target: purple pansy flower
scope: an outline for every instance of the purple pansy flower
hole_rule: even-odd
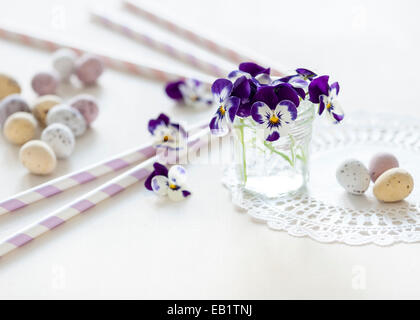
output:
[[[273,87],[262,87],[256,94],[254,98],[257,102],[252,105],[251,114],[253,120],[257,122],[264,131],[264,138],[268,141],[276,141],[281,137],[287,135],[293,122],[297,117],[297,109],[295,104],[289,100],[280,100]]]
[[[191,195],[191,192],[185,189],[184,187],[187,177],[185,168],[179,165],[173,166],[169,171],[165,166],[157,162],[153,165],[155,170],[148,177],[145,182],[145,187],[150,190],[153,191],[160,196],[168,196],[170,200],[177,201],[182,200]]]
[[[226,79],[217,79],[212,86],[212,91],[214,99],[214,102],[217,106],[217,110],[209,125],[212,133],[219,136],[224,135],[228,132],[230,127],[234,120],[240,103],[240,98],[235,96],[231,96],[233,90],[233,86],[232,82]]]
[[[185,130],[182,126],[177,123],[171,123],[169,117],[162,113],[158,117],[157,119],[153,119],[149,121],[148,126],[149,131],[155,139],[153,145],[157,148],[163,148],[166,150],[178,150],[182,149],[185,145],[186,138],[187,134]]]
[[[165,91],[170,98],[179,102],[182,102],[186,105],[196,107],[204,107],[212,105],[212,101],[211,96],[206,86],[201,81],[194,79],[186,79],[173,82],[169,82],[165,87]]]
[[[282,79],[276,80],[279,82],[283,82],[291,84],[294,88],[298,90],[299,89],[307,88],[309,84],[310,81],[317,76],[313,71],[306,69],[302,68],[298,68],[295,75],[293,75],[281,78]],[[297,93],[301,96],[301,90]]]
[[[245,76],[250,79],[251,78],[259,78],[266,83],[269,78],[271,83],[271,80],[269,76],[270,74],[270,68],[265,68],[255,63],[251,62],[244,62],[239,65],[239,69],[233,71],[229,73],[228,78],[232,80],[233,81],[242,76]]]
[[[338,94],[340,89],[338,82],[334,82],[331,86],[328,84],[329,76],[322,76],[313,80],[310,84],[308,89],[309,93],[309,100],[314,103],[319,103],[318,115],[320,115],[326,110],[329,119],[334,123],[338,123],[342,121],[344,117],[344,113],[337,99]]]

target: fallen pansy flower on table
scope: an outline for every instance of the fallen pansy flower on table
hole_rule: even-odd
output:
[[[155,119],[151,119],[148,124],[148,129],[154,138],[154,142],[153,144],[155,148],[167,150],[180,150],[184,148],[186,144],[187,132],[180,124],[171,122],[169,117],[162,113]]]
[[[181,104],[194,107],[199,109],[211,106],[213,102],[210,94],[206,85],[200,81],[195,79],[186,79],[167,83],[165,89],[167,96]]]
[[[145,182],[145,187],[160,196],[168,196],[170,200],[175,201],[180,201],[186,199],[192,193],[184,188],[186,181],[187,177],[185,168],[179,165],[172,166],[169,170],[163,165],[157,162],[153,164],[154,170],[148,177]]]

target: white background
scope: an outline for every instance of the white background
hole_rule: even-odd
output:
[[[272,231],[263,224],[257,223],[231,204],[229,193],[221,186],[222,166],[195,165],[189,167],[192,196],[188,201],[174,204],[161,201],[139,184],[0,260],[0,298],[141,298],[145,299],[220,298],[272,299],[285,298],[420,298],[420,271],[419,244],[401,244],[385,248],[374,246],[353,247],[337,244],[321,244],[306,238],[294,238],[285,233]],[[341,102],[347,111],[363,110],[418,115],[420,29],[418,1],[236,1],[148,0],[163,11],[200,30],[263,55],[291,69],[300,66],[312,68],[339,80],[342,87]],[[109,70],[102,77],[98,86],[84,91],[95,94],[101,102],[101,114],[93,128],[78,141],[75,153],[67,162],[61,161],[53,177],[36,177],[28,174],[18,161],[18,149],[0,138],[0,199],[57,176],[70,172],[114,154],[148,141],[147,120],[162,111],[190,123],[209,115],[188,110],[179,110],[165,97],[160,83]],[[152,51],[91,23],[88,18],[88,9],[97,6],[150,34],[169,39],[187,50],[213,59],[230,68],[234,67],[132,16],[116,1],[1,0],[0,5],[0,22],[5,22],[128,59],[192,74],[191,69],[165,56]],[[35,97],[29,85],[33,73],[48,68],[50,54],[10,43],[0,39],[0,71],[13,75],[24,87],[23,95],[31,100]],[[12,214],[0,217],[0,237],[5,237],[106,180],[102,179]],[[68,86],[59,90],[64,99],[84,90]]]

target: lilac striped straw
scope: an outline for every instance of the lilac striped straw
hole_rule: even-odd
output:
[[[114,69],[118,71],[122,71],[138,75],[147,78],[163,82],[173,81],[186,78],[185,76],[158,68],[144,65],[137,63],[113,57],[109,55],[99,53],[88,50],[43,37],[32,32],[24,31],[17,31],[17,28],[3,25],[0,25],[0,38],[20,43],[29,46],[53,52],[61,48],[69,48],[75,51],[79,55],[81,55],[88,52],[97,56],[102,59],[102,60],[107,67]],[[207,83],[211,82],[211,79],[203,79],[202,82]]]
[[[273,64],[260,61],[253,56],[244,53],[239,50],[233,49],[232,46],[211,40],[210,37],[200,34],[168,17],[164,17],[161,13],[145,5],[143,2],[140,4],[131,0],[123,0],[123,3],[128,10],[156,24],[177,35],[190,41],[195,44],[199,45],[204,48],[223,57],[236,64],[247,61],[257,63],[261,65],[271,65]],[[286,74],[279,69],[271,68],[272,74],[276,76],[285,76]]]
[[[152,164],[157,161],[162,161],[160,156],[156,155],[106,183],[91,191],[65,206],[46,216],[39,221],[14,234],[9,238],[0,243],[0,258],[4,256],[8,253],[24,245],[45,233],[55,228],[74,217],[94,207],[99,203],[114,196],[124,190],[147,177],[153,170]],[[205,129],[191,137],[188,141],[188,151],[181,152],[181,154],[167,159],[168,163],[177,163],[177,160],[186,156],[191,155],[204,145],[208,144],[209,133],[209,129]]]
[[[123,35],[129,38],[139,42],[146,46],[164,53],[169,56],[177,59],[194,67],[199,70],[216,77],[225,77],[229,72],[229,70],[225,70],[210,62],[204,60],[180,49],[168,43],[155,39],[149,35],[136,30],[101,13],[94,11],[90,13],[93,21],[97,22],[101,25],[118,32]]]
[[[134,164],[147,159],[155,155],[156,151],[152,144],[150,143],[136,148],[128,150],[109,159],[101,161],[81,170],[57,178],[40,185],[17,194],[5,200],[0,202],[0,215],[16,211],[27,206],[43,199],[49,198],[73,187],[84,184],[97,179],[111,172],[115,172]],[[208,121],[204,121],[189,128],[187,132],[191,133],[196,130],[204,128],[208,126]]]

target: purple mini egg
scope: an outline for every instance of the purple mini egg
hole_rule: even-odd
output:
[[[386,171],[390,169],[399,167],[399,163],[396,157],[392,154],[383,152],[384,153],[378,153],[374,155],[370,161],[369,166],[369,174],[373,182],[374,182]]]
[[[58,75],[54,72],[39,72],[33,76],[31,84],[33,89],[38,95],[43,96],[41,95],[55,94],[59,83],[59,79]]]
[[[25,100],[18,94],[12,94],[3,99],[0,103],[0,126],[4,126],[3,125],[8,117],[13,114],[19,112],[31,112],[29,106]]]
[[[86,85],[90,85],[94,84],[103,72],[104,70],[104,66],[102,61],[99,57],[89,54],[85,54],[76,61],[76,68],[75,72],[77,76],[82,83]]]
[[[92,96],[88,94],[82,94],[74,97],[69,101],[69,105],[74,108],[78,110],[83,116],[88,124],[90,124],[97,118],[99,111],[98,104],[95,98],[95,97]]]

